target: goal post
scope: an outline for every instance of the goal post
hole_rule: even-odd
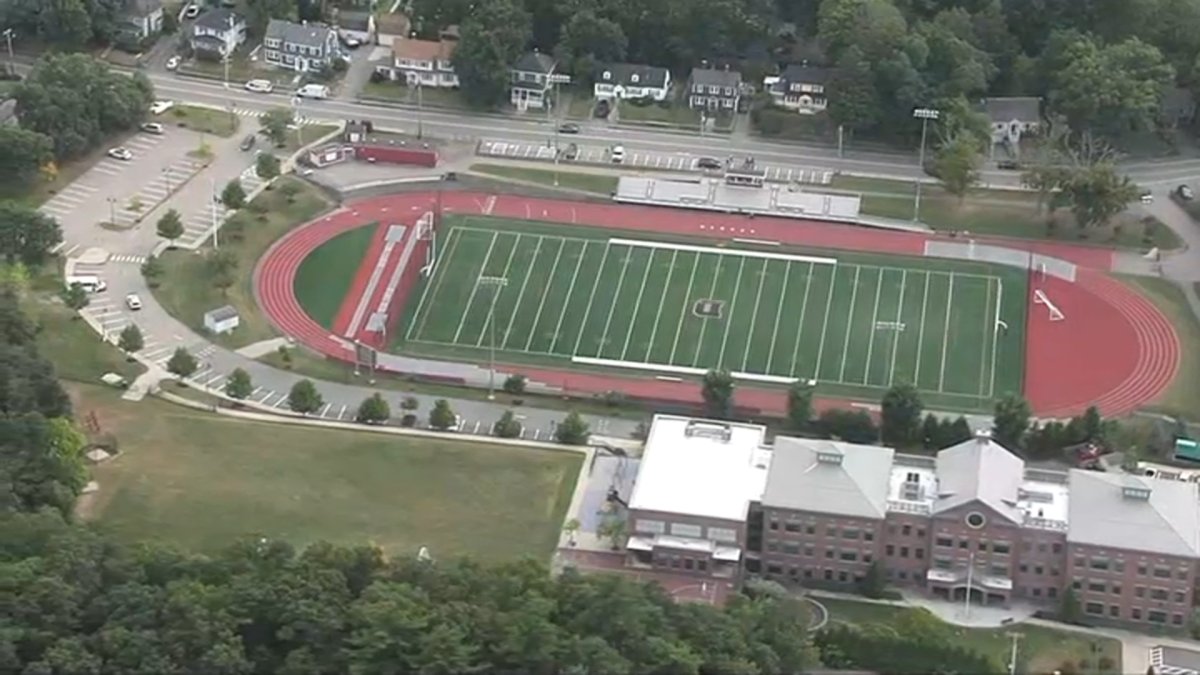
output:
[[[1041,289],[1034,290],[1034,304],[1042,305],[1046,307],[1051,321],[1061,321],[1065,319],[1065,315],[1047,296]]]

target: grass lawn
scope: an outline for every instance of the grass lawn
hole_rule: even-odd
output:
[[[92,471],[101,488],[94,501],[83,506],[88,517],[123,539],[168,541],[194,551],[212,551],[245,534],[281,538],[299,546],[321,540],[347,545],[371,542],[393,555],[412,555],[426,545],[435,557],[470,555],[486,560],[510,560],[526,555],[547,556],[554,547],[582,458],[572,453],[540,450],[244,421],[180,407],[154,399],[130,404],[108,389],[76,386],[80,414],[95,413],[103,431],[119,439],[120,455]]]
[[[270,80],[278,86],[289,86],[297,77],[298,73],[280,68],[261,66],[257,62],[251,61],[244,52],[237,52],[229,62],[228,77],[231,87],[241,88],[247,80],[262,79]],[[222,62],[199,59],[192,59],[180,65],[179,72],[183,74],[217,80],[223,80],[225,76],[225,66]]]
[[[1181,346],[1179,370],[1171,384],[1161,397],[1147,407],[1154,411],[1194,421],[1200,421],[1200,323],[1192,312],[1182,289],[1174,283],[1166,279],[1126,275],[1121,275],[1120,279],[1140,292],[1155,304],[1160,311],[1171,321],[1179,337]]]
[[[233,333],[210,337],[214,342],[230,348],[237,348],[278,335],[260,311],[253,295],[252,280],[254,265],[272,242],[291,229],[312,219],[331,205],[318,189],[299,179],[285,177],[276,183],[273,189],[262,192],[252,203],[264,206],[266,212],[256,216],[249,207],[233,217],[246,219],[243,237],[239,242],[223,234],[221,248],[236,253],[238,262],[236,283],[224,294],[212,285],[206,258],[209,248],[201,249],[200,254],[188,251],[174,250],[165,252],[161,258],[165,272],[158,287],[153,291],[156,298],[168,312],[194,330],[203,334],[203,313],[228,303],[240,313],[241,326]],[[300,187],[290,202],[284,195],[282,185],[294,184]]]
[[[286,142],[283,147],[279,149],[282,154],[289,155],[304,146],[311,144],[328,135],[337,131],[342,127],[338,125],[324,124],[326,125],[317,124],[313,125],[304,125],[293,130],[289,131]]]
[[[468,109],[469,106],[458,89],[453,89],[430,87],[422,87],[418,98],[418,88],[406,86],[398,82],[383,81],[366,83],[360,93],[360,97],[385,100],[414,105],[420,104],[424,106],[443,108]]]
[[[698,112],[687,107],[682,98],[672,95],[668,100],[671,104],[665,107],[656,102],[649,105],[639,105],[629,101],[620,102],[617,109],[619,122],[649,123],[659,125],[665,125],[698,128],[700,121],[700,116]]]
[[[1022,191],[974,189],[961,205],[956,197],[948,194],[939,186],[926,184],[922,187],[921,220],[936,230],[964,230],[972,233],[1034,239],[1048,239],[1068,242],[1137,249],[1159,248],[1165,250],[1177,248],[1183,244],[1170,229],[1158,223],[1148,226],[1129,215],[1120,215],[1114,224],[1104,228],[1094,228],[1083,233],[1070,223],[1070,213],[1061,209],[1057,215],[1059,225],[1052,230],[1047,228],[1045,214],[1038,211],[1036,195]],[[834,177],[833,189],[863,193],[862,212],[866,215],[903,219],[912,218],[915,185],[911,182],[844,176]]]
[[[1094,673],[1101,672],[1120,673],[1121,645],[1117,640],[1104,637],[1092,637],[1075,632],[1030,625],[1017,624],[995,629],[971,629],[951,627],[957,635],[959,644],[986,654],[999,664],[1009,663],[1011,646],[1010,633],[1019,633],[1023,635],[1019,643],[1018,672],[1041,673],[1053,672],[1065,662],[1070,662],[1080,671]],[[828,608],[832,620],[858,624],[871,623],[887,623],[895,619],[905,608],[895,606],[838,599],[815,598]],[[1092,644],[1097,646],[1098,651],[1095,659],[1106,657],[1116,664],[1116,668],[1106,671],[1099,671],[1092,656]],[[1091,668],[1084,670],[1079,668],[1079,662],[1084,659],[1092,660]]]
[[[374,224],[343,232],[313,251],[302,262],[297,272],[294,287],[294,292],[299,303],[310,316],[325,328],[332,328],[334,320],[356,275],[358,268],[355,261],[360,265],[378,226]]]
[[[500,178],[535,183],[548,186],[554,186],[555,171],[551,170],[480,163],[470,165],[470,171]],[[609,175],[563,171],[558,171],[558,187],[594,193],[609,196],[617,189],[618,177]]]
[[[53,363],[57,375],[61,378],[81,382],[98,383],[103,375],[110,372],[122,375],[131,381],[144,370],[137,363],[128,361],[120,351],[106,342],[82,319],[55,299],[53,294],[32,294],[23,306],[40,328],[37,338],[39,353]]]
[[[187,105],[176,105],[161,115],[155,116],[153,120],[165,124],[188,128],[201,133],[224,137],[230,137],[238,131],[239,125],[239,117],[227,111],[204,107]]]
[[[816,378],[826,394],[875,400],[895,381],[909,380],[922,390],[927,403],[962,410],[988,410],[996,392],[1020,390],[1024,319],[1024,275],[997,267],[837,252],[835,261],[781,252],[770,258],[752,251],[654,242],[654,235],[643,235],[647,243],[610,243],[606,233],[587,233],[558,226],[490,218],[458,216],[448,220],[436,273],[408,304],[404,332],[395,336],[405,351],[476,361],[486,358],[493,332],[501,358],[555,366],[616,367],[694,375],[715,367],[766,378]],[[1011,329],[998,340],[994,319],[1003,318]],[[483,278],[504,278],[502,286],[478,283]],[[495,327],[488,323],[494,305]]]

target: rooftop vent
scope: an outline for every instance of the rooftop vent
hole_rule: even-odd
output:
[[[690,438],[704,438],[725,443],[731,441],[732,431],[731,427],[727,424],[712,422],[690,421],[685,428],[685,437]]]
[[[1054,499],[1053,494],[1048,492],[1034,491],[1023,489],[1018,490],[1018,499],[1026,500],[1032,502],[1049,503],[1053,503]]]
[[[1149,500],[1151,494],[1151,490],[1149,487],[1139,486],[1125,486],[1122,491],[1123,495],[1126,499],[1145,501]]]
[[[822,450],[817,453],[817,459],[819,463],[823,463],[837,465],[841,465],[843,460],[843,456],[841,452],[836,450]]]
[[[986,444],[990,441],[991,437],[991,431],[985,428],[983,429],[979,429],[974,432],[974,435],[978,443],[982,445]]]

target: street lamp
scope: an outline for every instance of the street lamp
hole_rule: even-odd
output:
[[[293,108],[293,118],[296,128],[298,146],[303,147],[302,122],[300,115],[300,108],[302,100],[300,96],[294,96],[291,100]]]
[[[494,400],[495,384],[495,335],[494,312],[500,290],[507,285],[507,277],[482,277],[477,281],[481,285],[489,286],[493,289],[488,311],[487,321],[489,329],[489,375],[488,400]]]
[[[7,44],[7,48],[9,59],[9,71],[14,73],[15,67],[12,42],[15,34],[12,28],[6,28],[0,35],[6,38]]]
[[[925,151],[927,135],[927,127],[929,120],[935,120],[939,119],[940,111],[929,108],[918,108],[913,111],[913,117],[922,120],[922,127],[921,142],[919,156],[919,166],[920,172],[917,177],[914,205],[913,222],[919,221],[919,215],[921,192],[924,172],[925,156]]]
[[[559,105],[560,97],[559,85],[564,84],[569,84],[571,80],[570,76],[562,74],[550,74],[549,81],[554,87],[554,96],[551,105],[547,109],[549,120],[554,127],[553,131],[554,165],[554,187],[559,186],[559,159],[560,155],[559,142],[559,136],[562,118]],[[549,116],[553,111],[553,117]]]

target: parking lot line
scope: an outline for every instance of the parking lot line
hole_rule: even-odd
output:
[[[333,404],[326,403],[322,409],[319,414],[320,417],[324,418],[329,410]]]
[[[338,415],[338,419],[344,419],[347,410],[347,406],[343,403],[340,410]]]

